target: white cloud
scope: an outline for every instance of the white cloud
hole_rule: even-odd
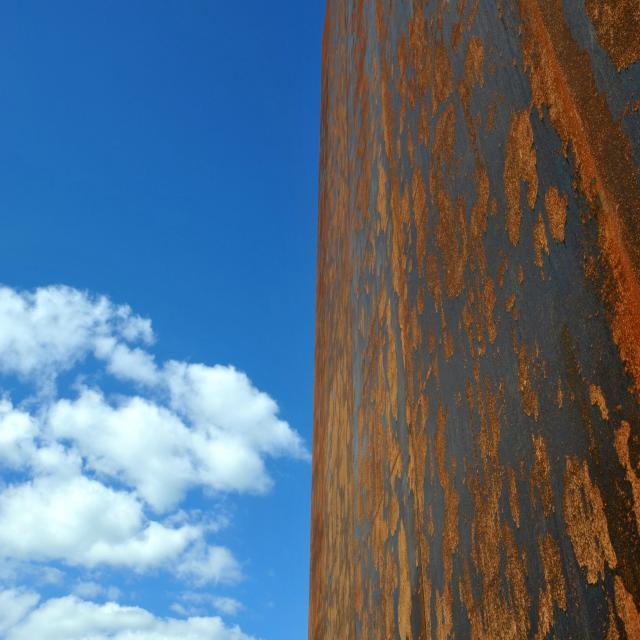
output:
[[[59,372],[68,369],[95,349],[97,340],[110,336],[130,342],[140,341],[152,343],[153,337],[150,321],[133,314],[127,305],[114,305],[104,296],[96,297],[69,287],[54,286],[19,292],[4,286],[0,288],[0,371],[17,374],[24,378],[34,378],[41,382],[51,382]]]
[[[136,573],[166,571],[188,586],[232,583],[242,579],[242,568],[230,550],[208,540],[226,523],[227,514],[210,509],[195,511],[182,503],[190,489],[201,489],[205,495],[266,492],[273,485],[267,466],[269,458],[282,457],[309,460],[309,454],[297,432],[279,416],[276,401],[255,387],[247,375],[231,366],[157,361],[151,350],[154,338],[150,320],[134,314],[130,307],[68,287],[54,286],[24,292],[0,286],[0,374],[18,377],[25,400],[16,404],[0,388],[0,469],[11,470],[12,476],[0,477],[0,579],[11,585],[28,576],[46,575],[61,588],[69,566],[76,571],[75,595],[39,603],[38,595],[20,588],[0,592],[0,637],[15,640],[39,638],[73,640],[163,640],[173,638],[196,640],[241,640],[249,637],[224,625],[218,617],[193,617],[186,620],[161,619],[142,609],[89,602],[96,599],[119,600],[119,590],[86,579],[97,568]],[[210,597],[207,606],[232,616],[242,607],[232,598]],[[115,381],[120,395],[108,394]],[[67,385],[61,393],[57,390],[62,381]]]
[[[51,407],[48,423],[53,437],[71,440],[84,457],[89,468],[118,479],[135,488],[141,497],[157,510],[162,511],[174,506],[183,498],[186,488],[196,481],[190,449],[192,434],[171,411],[141,397],[124,398],[118,406],[111,406],[97,390],[83,389],[76,400],[60,400]]]
[[[59,560],[69,564],[91,567],[99,565],[125,566],[141,571],[178,559],[201,534],[196,527],[186,525],[178,528],[167,528],[156,522],[146,522],[140,501],[132,494],[114,490],[83,476],[69,478],[41,477],[31,482],[9,487],[0,494],[0,555],[14,559],[36,561]]]
[[[229,597],[214,597],[212,600],[212,604],[217,611],[230,616],[234,616],[245,607],[236,599]]]
[[[244,608],[243,604],[234,598],[223,596],[216,596],[206,593],[189,591],[181,594],[180,598],[182,602],[176,602],[171,605],[171,609],[179,615],[185,617],[205,614],[210,607],[221,613],[230,616],[235,616]]]
[[[218,546],[207,546],[200,544],[193,547],[180,561],[177,568],[178,574],[196,585],[202,585],[208,583],[231,583],[239,581],[243,575],[239,564],[230,551],[224,547]]]
[[[80,581],[73,588],[73,595],[78,596],[79,598],[95,600],[95,599],[103,597],[112,602],[120,599],[121,593],[117,587],[111,586],[107,587],[93,581]]]
[[[38,607],[39,596],[29,592],[0,592],[0,629],[4,629],[6,640],[33,640],[37,638],[52,640],[251,640],[251,636],[246,635],[237,626],[229,627],[218,617],[195,617],[184,620],[157,617],[148,611],[139,607],[123,606],[113,603],[98,604],[70,596],[48,600]]]
[[[36,420],[28,413],[15,409],[9,399],[0,399],[0,463],[14,469],[20,469],[27,465],[34,455],[34,448],[33,441],[38,431]]]
[[[37,594],[23,589],[11,589],[0,591],[0,635],[6,638],[6,633],[25,617],[37,604],[41,598]]]
[[[95,355],[99,358],[107,361],[107,371],[118,378],[148,385],[155,385],[158,381],[158,371],[153,356],[147,352],[137,347],[132,349],[125,344],[119,343],[114,337],[106,337],[96,340]]]
[[[200,432],[215,440],[227,437],[242,443],[249,449],[259,454],[286,455],[307,460],[308,454],[299,435],[284,421],[277,418],[278,406],[271,397],[255,388],[247,376],[231,366],[192,364],[170,360],[165,366],[165,377],[170,393],[172,407],[189,421]]]
[[[180,502],[189,488],[200,486],[215,492],[265,492],[272,485],[263,459],[267,455],[285,455],[306,459],[308,455],[298,434],[284,421],[277,418],[277,405],[268,395],[255,389],[246,375],[230,367],[197,365],[169,362],[161,372],[171,395],[171,409],[152,400],[137,396],[120,398],[116,404],[110,404],[98,390],[83,388],[75,400],[61,399],[50,408],[48,422],[54,437],[70,439],[84,457],[89,468],[118,479],[133,487],[156,511],[166,511]]]

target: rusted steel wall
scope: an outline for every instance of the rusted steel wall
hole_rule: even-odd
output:
[[[311,568],[310,639],[347,640],[354,638],[640,638],[640,3],[636,0],[434,0],[430,2],[328,0],[324,39]]]

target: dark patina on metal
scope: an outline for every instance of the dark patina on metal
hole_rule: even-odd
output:
[[[328,0],[324,32],[310,606],[309,636],[312,640],[470,638],[553,638],[640,639],[640,4],[635,0],[437,0],[433,2]]]

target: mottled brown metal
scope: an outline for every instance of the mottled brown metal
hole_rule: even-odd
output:
[[[640,5],[638,0],[431,0],[328,0],[324,33],[310,609],[309,636],[312,640],[468,638],[555,638],[640,639]]]

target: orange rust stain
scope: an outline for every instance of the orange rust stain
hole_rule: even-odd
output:
[[[495,124],[495,120],[498,106],[494,101],[489,106],[487,111],[485,128],[487,132],[491,132],[494,128]]]
[[[432,112],[435,114],[439,105],[446,101],[453,91],[453,71],[447,50],[441,42],[435,45],[435,53],[433,65],[434,67],[432,93]]]
[[[475,36],[470,39],[464,64],[465,78],[468,86],[472,86],[476,82],[482,87],[484,84],[483,65],[484,61],[484,50],[481,39]]]
[[[490,278],[487,278],[483,291],[483,314],[485,318],[488,334],[490,344],[495,341],[497,335],[497,331],[493,316],[496,300],[495,288],[493,282]]]
[[[453,563],[453,556],[458,544],[458,516],[459,498],[450,476],[455,470],[451,463],[455,464],[450,457],[448,465],[446,458],[446,431],[447,417],[444,409],[441,404],[438,409],[435,448],[439,480],[444,494],[444,516],[442,526],[442,558],[444,578],[443,592],[436,590],[436,637],[445,639],[450,637],[453,621],[452,616],[453,600],[452,585]]]
[[[537,632],[535,636],[536,640],[544,640],[552,629],[554,618],[554,605],[565,611],[567,606],[566,590],[559,549],[555,540],[548,533],[538,539],[538,549],[544,574],[544,588],[540,590],[538,614],[539,619]]]
[[[608,53],[619,72],[640,59],[640,4],[635,0],[586,0],[586,8],[588,15],[595,27],[599,42]]]
[[[537,209],[538,175],[532,120],[543,112],[562,140],[564,152],[576,160],[575,199],[583,223],[597,224],[606,277],[601,292],[611,316],[612,333],[628,372],[640,381],[640,340],[633,340],[640,308],[635,290],[640,262],[635,175],[627,141],[594,88],[577,86],[591,75],[590,60],[563,36],[560,1],[522,0],[522,29],[510,34],[515,59],[520,36],[533,96],[530,107],[509,116],[510,93],[500,96],[487,86],[506,77],[485,21],[492,19],[483,7],[477,21],[478,1],[459,0],[456,22],[444,18],[452,3],[415,1],[407,24],[386,0],[343,2],[328,2],[323,65],[323,131],[318,264],[318,320],[314,430],[310,638],[443,638],[459,636],[458,605],[469,618],[470,638],[540,638],[558,635],[561,611],[577,620],[583,609],[585,585],[607,577],[598,588],[605,603],[614,596],[619,618],[609,622],[609,640],[615,640],[617,623],[634,630],[636,586],[622,550],[619,513],[603,501],[610,489],[596,464],[589,472],[579,440],[571,440],[575,411],[556,411],[590,390],[581,373],[578,390],[552,356],[547,372],[535,339],[542,340],[548,355],[548,336],[531,337],[531,289],[555,310],[553,285],[560,272],[541,282],[524,274],[532,245],[520,243],[521,229],[532,227],[534,261],[540,268],[555,243],[564,241],[569,197],[551,186],[544,195],[544,213]],[[632,465],[631,426],[623,420],[614,441],[638,518],[637,471]],[[501,159],[487,157],[486,139],[505,147],[506,233],[495,217],[503,185],[493,183]],[[579,262],[588,224],[570,227],[577,240],[562,257]],[[573,445],[563,473],[554,466],[569,440]],[[609,578],[619,563],[623,593]],[[477,110],[474,96],[489,99],[487,113]],[[566,527],[557,530],[557,521],[561,496]],[[517,368],[519,394],[507,379]],[[609,319],[598,305],[590,319]],[[611,421],[623,412],[622,404],[611,409]],[[591,260],[597,284],[599,261]],[[503,348],[510,333],[514,350]],[[616,170],[626,178],[612,182]],[[608,135],[613,151],[602,144]],[[527,483],[533,504],[526,503]]]
[[[533,386],[530,373],[531,367],[528,357],[526,345],[523,344],[517,351],[518,365],[519,387],[522,399],[524,412],[528,416],[533,416],[536,421],[539,416],[539,405],[538,396]]]
[[[629,140],[610,113],[605,98],[597,89],[588,54],[573,40],[565,20],[561,0],[519,0],[523,21],[523,48],[525,67],[529,75],[534,104],[542,115],[542,106],[546,105],[553,125],[563,142],[566,153],[570,142],[576,159],[581,189],[598,214],[599,241],[613,279],[613,285],[602,292],[612,309],[612,335],[628,371],[633,378],[636,395],[640,399],[640,292],[638,273],[640,266],[640,218],[636,215],[640,207],[640,173],[634,161]]]
[[[589,387],[589,393],[590,401],[593,406],[597,405],[603,420],[608,421],[609,417],[609,414],[605,399],[601,388],[597,385],[591,384]]]
[[[450,298],[458,296],[462,291],[468,251],[468,247],[464,199],[460,195],[454,201],[447,192],[445,179],[453,164],[453,147],[455,139],[455,112],[452,105],[448,105],[436,124],[435,137],[433,143],[433,161],[430,178],[431,192],[434,196],[440,213],[436,229],[436,241],[443,255],[444,276],[447,294]]]
[[[549,247],[544,223],[541,215],[539,213],[538,220],[533,229],[533,242],[535,259],[535,263],[541,270],[543,267],[543,253],[549,256]]]
[[[489,196],[489,179],[486,170],[483,166],[479,165],[477,169],[477,179],[476,183],[478,192],[476,200],[471,211],[471,216],[470,229],[472,238],[477,241],[483,236],[487,229],[488,198]]]
[[[380,160],[378,164],[378,184],[377,205],[377,209],[379,214],[382,231],[386,230],[387,220],[387,178],[383,164]]]
[[[506,226],[509,238],[513,245],[517,245],[520,237],[520,229],[522,214],[521,208],[520,187],[521,182],[525,181],[528,185],[527,196],[528,207],[533,208],[537,199],[538,179],[536,168],[536,157],[533,134],[528,109],[513,114],[509,131],[505,153],[504,186],[507,203],[506,220]]]
[[[511,468],[508,469],[509,493],[509,501],[511,514],[515,524],[519,529],[520,523],[520,513],[519,498],[517,488],[515,471]]]
[[[564,394],[561,381],[559,377],[557,381],[556,397],[556,401],[558,408],[562,408],[564,403]]]
[[[620,637],[618,632],[616,620],[614,612],[610,608],[609,615],[609,619],[606,640],[619,640]]]
[[[470,476],[469,485],[474,505],[474,513],[471,525],[471,557],[480,583],[479,600],[475,601],[470,591],[465,592],[465,603],[471,628],[471,637],[486,640],[494,638],[516,638],[527,637],[530,626],[529,612],[530,600],[527,592],[525,575],[526,555],[517,545],[512,530],[502,518],[500,503],[503,490],[503,475],[499,452],[501,426],[497,404],[498,399],[487,380],[483,388],[478,388],[478,407],[485,435],[479,435],[483,473],[482,477]],[[503,572],[501,558],[503,551],[506,557],[506,565]]]
[[[398,614],[398,630],[401,640],[412,639],[411,624],[411,587],[409,569],[409,558],[407,548],[406,535],[403,523],[400,523],[400,528],[398,534],[398,559],[399,571]]]
[[[604,576],[605,563],[611,568],[617,567],[617,558],[611,543],[601,495],[597,486],[592,483],[586,461],[580,462],[575,457],[567,456],[564,478],[564,494],[563,501],[565,522],[577,561],[587,572],[588,583],[595,583]]]
[[[629,445],[629,440],[631,432],[630,424],[626,421],[622,421],[620,427],[616,430],[614,444],[619,460],[625,471],[627,481],[631,484],[634,511],[636,522],[637,530],[640,534],[640,478],[637,472],[632,466]]]
[[[514,293],[505,299],[505,308],[508,312],[512,312],[513,309],[516,301],[516,297]]]
[[[537,488],[542,504],[545,517],[549,516],[554,509],[553,496],[550,473],[550,466],[546,444],[542,436],[537,435],[533,437],[534,463],[531,471],[530,490],[532,504],[534,501],[534,491]]]
[[[428,219],[428,214],[426,198],[426,193],[424,177],[420,168],[416,168],[413,173],[412,178],[412,200],[416,232],[416,253],[418,260],[418,271],[420,276],[423,276],[425,272],[426,250],[426,238]]]
[[[550,187],[545,194],[544,203],[548,218],[551,237],[557,242],[563,242],[565,237],[565,228],[567,216],[567,208],[568,198],[566,194],[561,196],[556,187]]]
[[[640,614],[637,609],[632,596],[626,589],[623,581],[619,576],[615,576],[615,598],[616,608],[618,615],[622,621],[628,640],[636,640],[640,639]]]

